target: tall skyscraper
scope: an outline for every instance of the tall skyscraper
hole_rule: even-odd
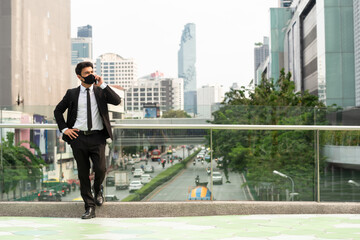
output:
[[[258,79],[257,76],[256,71],[257,73],[257,68],[264,62],[269,55],[269,38],[264,36],[263,43],[257,45],[254,49],[254,81],[255,85],[258,85],[261,79]]]
[[[194,23],[187,23],[184,27],[181,38],[180,48],[178,52],[178,77],[184,79],[184,108],[186,112],[197,114],[197,102],[196,104],[197,99],[196,94],[197,94],[196,73],[196,29]]]
[[[1,34],[0,41],[0,81],[1,85],[0,90],[0,106],[7,106],[21,104],[24,106],[49,105],[55,105],[60,101],[67,89],[71,86],[70,53],[70,0],[44,0],[24,1],[0,0],[0,30]],[[61,24],[58,22],[61,18]]]
[[[83,37],[87,37],[92,38],[92,26],[90,25],[85,25],[87,26],[82,26],[78,27],[77,37],[79,38]]]
[[[96,74],[102,76],[105,83],[110,84],[119,85],[125,89],[129,89],[132,85],[135,80],[137,80],[137,65],[133,59],[126,59],[117,54],[111,53],[107,53],[100,56],[96,59],[95,68]]]

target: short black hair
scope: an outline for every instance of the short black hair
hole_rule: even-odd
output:
[[[75,69],[76,74],[81,76],[81,72],[83,68],[90,67],[94,68],[93,67],[93,63],[88,61],[84,61],[86,62],[82,62],[78,63]]]

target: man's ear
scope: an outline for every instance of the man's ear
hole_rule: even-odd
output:
[[[77,76],[80,81],[83,81],[83,78],[79,75],[77,75]]]

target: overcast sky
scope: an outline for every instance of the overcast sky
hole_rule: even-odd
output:
[[[254,72],[254,59],[253,55],[254,43],[263,41],[263,36],[269,36],[270,30],[270,22],[269,9],[277,6],[279,0],[101,0],[71,0],[71,21],[72,37],[77,37],[77,26],[92,25],[93,29],[93,42],[94,58],[109,52],[118,54],[125,58],[133,58],[138,66],[138,77],[143,76],[158,70],[169,77],[177,77],[177,57],[182,31],[186,23],[196,23],[197,61],[196,65],[197,73],[197,86],[222,84],[226,92],[234,81],[241,85],[248,85],[253,78]]]

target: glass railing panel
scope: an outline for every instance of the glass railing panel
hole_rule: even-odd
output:
[[[189,201],[193,189],[203,186],[212,193],[209,197],[216,201],[221,200],[230,201],[239,200],[284,201],[359,201],[358,191],[360,180],[358,162],[359,131],[319,131],[319,158],[317,154],[317,130],[240,130],[176,129],[125,129],[114,126],[114,140],[108,143],[106,149],[106,164],[108,172],[104,181],[105,191],[108,201]],[[10,128],[1,128],[1,154],[0,185],[3,201],[15,201],[20,200],[37,201],[28,197],[34,190],[39,194],[42,190],[69,191],[61,194],[61,201],[82,201],[79,190],[79,184],[77,176],[77,164],[73,157],[70,145],[65,143],[55,125],[38,129]],[[214,120],[208,123],[201,120],[188,118],[150,119],[114,120],[113,123],[142,125],[151,124],[204,124],[295,125],[346,125],[354,120],[353,113],[332,111],[325,109],[292,107],[236,106],[227,106],[213,113]],[[29,176],[23,174],[25,165],[10,165],[11,159],[7,154],[12,147],[21,144],[36,156],[40,156],[44,163],[37,181],[27,183]],[[2,123],[26,124],[39,123],[54,123],[52,116],[53,107],[46,107],[49,116],[34,113],[41,110],[39,106],[30,111],[27,107],[27,113],[8,108],[1,110]],[[124,171],[130,182],[141,178],[133,175],[133,168],[148,168],[148,173],[155,184],[143,183],[143,190],[129,192],[128,188],[116,187],[115,182]],[[8,177],[12,181],[8,172],[19,171],[16,187],[7,191],[5,184]],[[155,159],[152,155],[155,149],[159,150],[160,157]],[[214,177],[214,172],[219,172],[222,183]],[[317,166],[318,158],[320,176],[318,185]],[[7,134],[13,134],[11,139]],[[164,167],[160,161],[164,160]]]
[[[321,134],[322,138],[322,148],[320,162],[320,186],[321,192],[320,199],[321,201],[344,202],[360,202],[360,131],[325,131]]]
[[[200,129],[128,129],[114,128],[114,140],[111,145],[112,159],[107,176],[105,192],[109,200],[118,201],[186,201],[190,190],[196,186],[195,179],[200,170],[193,165],[194,160],[198,147],[205,144],[207,140],[207,131]],[[124,182],[120,187],[117,182]],[[145,176],[141,174],[144,172]]]
[[[314,165],[315,167],[314,154],[314,135],[313,131],[283,131],[279,130],[273,131],[260,130],[256,131],[252,130],[213,130],[214,165],[216,166],[213,171],[222,176],[217,177],[213,175],[213,191],[215,200],[223,200],[230,201],[235,200],[276,201],[314,201],[315,176]]]

